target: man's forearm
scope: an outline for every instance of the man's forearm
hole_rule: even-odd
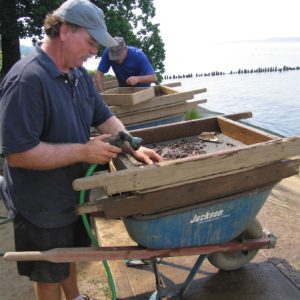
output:
[[[153,74],[139,76],[139,82],[142,83],[153,83],[157,81],[157,77],[155,73]]]
[[[6,158],[10,166],[15,167],[38,170],[46,170],[53,169],[84,161],[85,153],[84,144],[53,144],[45,143],[41,142],[40,144],[30,150],[18,153],[10,154],[6,155]]]
[[[127,132],[126,128],[125,127],[123,124],[117,117],[113,116],[112,116],[102,124],[101,125],[97,127],[97,129],[100,134],[105,133],[116,134],[120,132],[120,131],[124,131]]]
[[[104,90],[104,74],[101,72],[100,71],[96,71],[96,75],[95,79],[96,83],[96,86],[99,92],[103,92]]]
[[[6,155],[7,162],[12,167],[16,167],[39,170],[46,170],[63,167],[72,164],[81,162],[102,164],[106,162],[115,156],[116,151],[115,147],[107,146],[107,143],[99,142],[91,142],[91,140],[85,144],[76,143],[64,144],[53,144],[41,142],[35,147],[27,151],[16,153]],[[120,120],[114,116],[113,116],[97,127],[100,134],[116,134],[120,131],[127,131],[126,129]]]

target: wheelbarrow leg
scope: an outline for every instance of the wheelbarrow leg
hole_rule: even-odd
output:
[[[178,300],[182,299],[182,298],[190,286],[196,274],[203,263],[207,256],[208,255],[200,255],[191,270],[184,283],[182,287],[174,299]],[[157,260],[155,259],[151,259],[152,267],[153,265],[153,270],[155,275],[156,291],[150,296],[149,300],[160,300],[165,295],[162,295],[162,291],[163,285],[158,269]]]
[[[177,295],[175,299],[178,300],[182,299],[182,298],[186,292],[189,288],[196,274],[203,263],[207,256],[208,255],[200,255],[194,265],[192,269],[186,279],[182,287]]]
[[[156,291],[150,296],[149,300],[157,300],[162,299],[162,295],[161,294],[163,286],[163,282],[162,282],[160,274],[158,268],[158,262],[156,258],[152,258],[151,261],[152,266],[155,276]]]

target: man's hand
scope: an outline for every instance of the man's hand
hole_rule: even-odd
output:
[[[138,84],[139,83],[144,83],[149,84],[153,83],[157,81],[157,77],[155,73],[147,75],[133,76],[130,77],[126,80],[126,84],[129,86],[134,86]]]
[[[127,85],[130,86],[134,86],[140,82],[139,80],[139,76],[133,76],[129,77],[126,81]]]
[[[103,134],[91,139],[90,140],[86,145],[88,147],[87,150],[87,156],[85,162],[92,164],[104,164],[108,162],[112,159],[117,157],[118,154],[122,152],[122,149],[118,147],[111,145],[103,140],[111,136],[110,134]]]
[[[134,156],[136,160],[137,160],[146,164],[152,164],[154,163],[163,161],[162,157],[152,149],[141,146],[135,153],[136,155]]]

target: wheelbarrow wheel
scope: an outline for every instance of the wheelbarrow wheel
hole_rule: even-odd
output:
[[[221,270],[227,271],[236,270],[240,268],[244,265],[252,260],[259,250],[258,248],[254,250],[234,252],[230,252],[216,253],[209,256],[208,257],[209,262],[213,265]],[[254,219],[249,225],[243,233],[234,240],[241,240],[241,238],[251,239],[255,239],[263,237],[263,230],[261,225],[257,219]]]

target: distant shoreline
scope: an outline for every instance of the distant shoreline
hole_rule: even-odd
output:
[[[287,66],[279,67],[275,66],[277,67],[268,67],[252,69],[239,69],[236,71],[231,70],[230,72],[216,71],[201,73],[193,73],[183,74],[163,75],[164,79],[164,80],[177,79],[193,78],[194,76],[197,77],[218,76],[231,75],[236,74],[240,75],[243,74],[264,73],[279,72],[279,73],[283,72],[292,71],[300,71],[300,66],[294,66],[296,67]]]

